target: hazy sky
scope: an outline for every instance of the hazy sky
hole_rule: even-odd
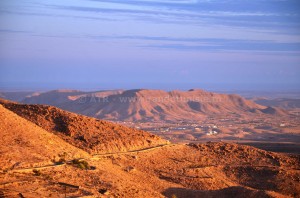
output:
[[[187,88],[217,86],[244,88],[300,88],[300,0],[106,0],[7,0],[0,3],[0,87],[28,88],[32,87],[71,88],[142,88]]]

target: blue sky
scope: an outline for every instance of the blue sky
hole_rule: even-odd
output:
[[[300,89],[300,2],[296,0],[131,0],[124,1],[118,0],[103,1],[97,0],[54,0],[50,1],[40,0],[10,0],[0,2],[0,87],[31,88],[135,88],[154,88],[185,89],[197,87],[202,88],[227,88],[268,89],[276,87],[282,89]]]

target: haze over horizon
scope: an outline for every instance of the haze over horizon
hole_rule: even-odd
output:
[[[0,2],[0,89],[9,90],[42,90],[66,88],[75,89],[130,89],[134,88],[165,89],[179,89],[200,88],[212,90],[300,90],[300,18],[299,14],[300,4],[297,0],[254,0],[250,1],[240,0],[226,0],[222,1],[208,0],[130,0],[126,1],[114,0],[72,0],[61,1],[21,0]]]

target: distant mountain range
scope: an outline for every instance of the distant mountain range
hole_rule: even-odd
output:
[[[257,98],[252,101],[256,102],[258,104],[266,106],[272,106],[281,108],[286,109],[291,109],[300,108],[300,99],[284,98],[269,99],[263,98]]]
[[[24,97],[19,99],[22,103],[31,104],[43,104],[52,105],[66,110],[85,115],[102,119],[110,120],[131,121],[156,121],[201,120],[208,116],[221,115],[229,115],[254,116],[258,114],[266,114],[279,115],[288,114],[284,110],[274,107],[267,107],[246,99],[238,95],[230,94],[221,94],[209,92],[197,89],[192,89],[188,91],[172,91],[137,89],[135,90],[116,90],[89,92],[85,92],[73,90],[58,90],[41,93],[31,93]]]

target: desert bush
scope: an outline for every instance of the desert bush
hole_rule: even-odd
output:
[[[93,169],[88,163],[87,161],[79,159],[73,159],[71,162],[72,165],[79,168],[83,170],[89,170]]]
[[[69,156],[68,153],[64,152],[60,154],[57,155],[59,156],[52,156],[54,157],[50,160],[55,164],[62,164],[67,162],[67,157]]]
[[[41,175],[41,171],[36,169],[33,169],[33,174],[36,176],[40,176]]]
[[[66,159],[68,155],[66,152],[62,152],[64,153],[58,155],[59,157],[59,161],[57,162],[64,163],[66,162]]]

